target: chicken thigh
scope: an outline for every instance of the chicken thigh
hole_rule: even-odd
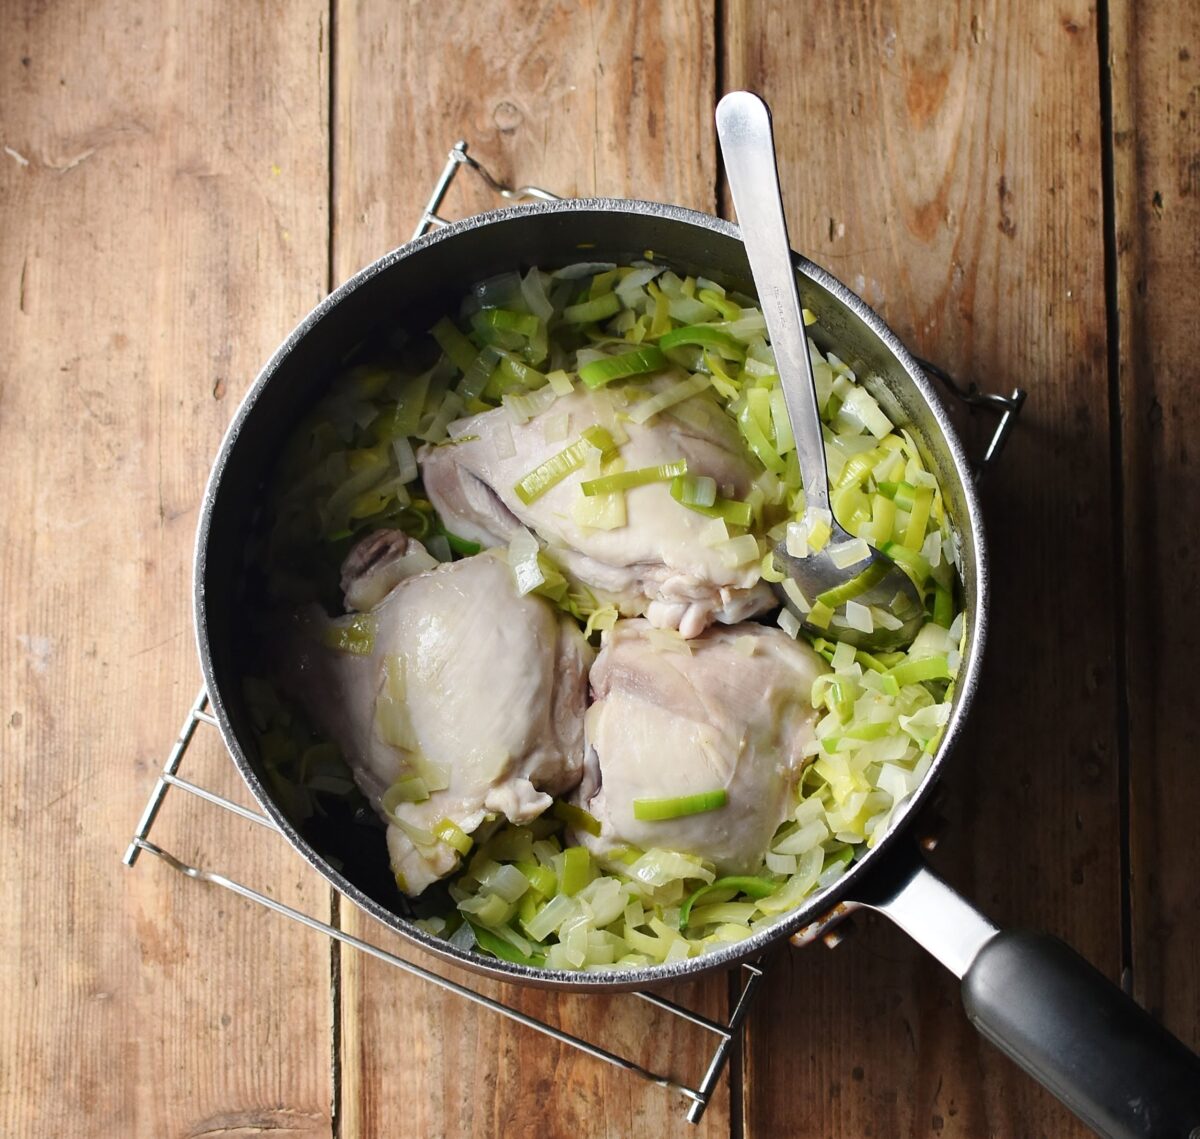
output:
[[[332,620],[314,609],[297,616],[280,682],[284,690],[304,704],[317,728],[340,748],[364,793],[389,824],[387,838],[392,867],[402,890],[413,896],[457,867],[460,854],[443,838],[474,831],[490,812],[520,824],[537,816],[581,778],[586,676],[593,654],[576,625],[539,597],[518,595],[510,568],[499,554],[486,553],[432,569],[420,544],[394,532],[374,535],[354,550],[343,567],[343,588],[350,602],[374,603],[366,614]],[[384,793],[403,779],[412,800],[380,805]]]
[[[723,498],[741,498],[750,490],[755,473],[733,422],[710,401],[697,396],[687,401],[693,413],[686,420],[668,411],[641,425],[618,417],[617,396],[606,390],[576,389],[521,425],[503,407],[452,423],[450,444],[423,447],[419,457],[425,489],[448,529],[486,545],[504,544],[520,526],[527,526],[547,543],[548,552],[569,577],[628,615],[646,614],[654,626],[678,629],[685,638],[697,635],[714,620],[732,624],[778,604],[761,579],[758,560],[732,566],[725,550],[704,543],[700,534],[710,519],[673,499],[668,482],[656,482],[624,491],[626,523],[610,530],[579,523],[576,510],[583,497],[579,484],[600,471],[575,470],[527,504],[516,491],[521,478],[580,438],[585,429],[599,424],[612,432],[627,470],[655,467],[684,459],[690,474],[713,477]],[[567,437],[546,428],[552,419],[561,425],[566,417]]]
[[[646,620],[619,621],[609,634],[590,674],[594,700],[586,715],[586,772],[573,798],[601,822],[600,836],[579,835],[580,841],[602,854],[627,844],[689,853],[714,862],[720,874],[752,873],[759,868],[774,833],[794,806],[794,789],[803,767],[803,748],[812,739],[816,715],[809,701],[813,681],[827,666],[806,643],[795,641],[777,628],[750,623],[736,628],[712,628],[686,645],[692,652],[663,651]],[[721,790],[727,802],[716,810],[657,821],[636,819],[633,804],[638,799],[669,799]]]

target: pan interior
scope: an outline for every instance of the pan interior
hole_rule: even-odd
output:
[[[596,989],[639,986],[753,957],[776,939],[813,919],[846,894],[865,865],[888,847],[896,829],[831,888],[809,900],[779,924],[735,945],[671,966],[577,975],[527,967],[461,953],[409,923],[390,875],[382,837],[376,851],[349,851],[331,834],[299,833],[271,788],[260,759],[241,681],[254,649],[243,640],[246,549],[266,482],[288,436],[325,390],[354,346],[397,324],[419,333],[456,304],[475,283],[499,272],[536,265],[547,270],[580,261],[626,262],[649,255],[683,273],[702,275],[752,294],[743,246],[728,222],[672,207],[624,201],[569,201],[508,209],[458,223],[382,258],[332,294],[287,339],[256,381],[231,426],[214,467],[203,505],[196,558],[196,611],[198,638],[209,692],[227,745],[254,794],[308,861],[346,895],[384,923],[442,956],[494,975],[546,985]],[[906,808],[910,813],[929,789],[955,739],[974,688],[982,639],[985,581],[978,514],[961,449],[928,383],[900,344],[862,302],[818,268],[799,261],[801,301],[819,317],[810,333],[823,351],[832,349],[856,371],[896,424],[909,429],[940,482],[961,548],[968,638],[951,717],[933,768]]]

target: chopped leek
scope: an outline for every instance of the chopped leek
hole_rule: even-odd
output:
[[[924,543],[927,525],[933,500],[933,491],[927,488],[920,488],[914,494],[909,523],[902,540],[902,546],[913,551],[920,551]]]
[[[437,839],[449,845],[461,854],[465,854],[471,849],[472,840],[454,821],[448,818],[443,818],[433,827],[433,833]]]
[[[672,480],[671,493],[681,504],[691,507],[714,507],[717,487],[715,480],[707,476],[692,476],[681,473],[678,477]]]
[[[479,546],[448,531],[421,489],[417,445],[455,446],[471,438],[453,420],[504,406],[500,428],[481,435],[498,462],[512,460],[526,441],[520,425],[556,453],[522,476],[512,490],[526,506],[573,474],[583,490],[554,507],[555,514],[595,533],[627,526],[626,491],[662,481],[682,507],[705,516],[690,526],[698,545],[739,574],[781,584],[789,603],[777,619],[786,635],[801,636],[801,622],[830,631],[809,640],[829,664],[808,693],[817,716],[797,796],[752,876],[717,880],[712,865],[679,852],[618,847],[598,856],[571,842],[601,833],[600,819],[564,801],[525,825],[490,824],[472,858],[472,837],[448,817],[427,830],[403,818],[450,784],[450,769],[424,756],[409,710],[404,656],[385,656],[373,730],[402,759],[401,775],[378,800],[380,811],[429,857],[439,841],[468,859],[448,885],[455,910],[424,920],[423,929],[469,951],[550,969],[599,969],[675,961],[751,935],[842,875],[859,850],[876,844],[926,776],[950,718],[953,682],[964,654],[960,553],[937,479],[926,467],[912,433],[898,429],[847,363],[810,345],[829,466],[832,510],[852,540],[835,543],[829,555],[847,567],[858,565],[871,546],[892,556],[919,588],[926,623],[906,653],[866,653],[839,639],[839,631],[897,627],[898,603],[868,605],[884,567],[873,567],[810,601],[765,551],[781,544],[797,558],[830,545],[833,513],[806,510],[793,434],[761,310],[715,282],[639,260],[630,265],[584,262],[556,272],[506,272],[478,285],[458,313],[439,319],[429,331],[440,352],[426,372],[405,371],[408,349],[393,335],[375,358],[359,351],[287,446],[268,509],[271,594],[289,605],[326,597],[351,541],[387,526],[403,529],[441,560],[477,553]],[[264,764],[303,818],[314,809],[299,793],[354,794],[354,785],[338,752],[260,692],[249,702]],[[758,472],[737,500],[723,499],[717,479],[688,471],[682,459],[626,471],[618,448],[667,415],[672,423],[745,452]],[[618,607],[566,578],[531,532],[520,530],[505,555],[521,593],[538,593],[569,614],[588,636],[616,627]],[[725,806],[726,791],[635,801],[635,817],[668,820]],[[341,652],[371,653],[375,647],[371,620],[365,615],[341,619],[320,635]],[[610,390],[612,410],[580,434],[578,387]],[[686,667],[695,645],[671,630],[654,630],[649,644]],[[328,587],[304,572],[317,549]],[[741,636],[733,651],[753,658],[759,638]],[[576,396],[565,411],[549,407],[556,399]]]
[[[583,466],[588,454],[594,450],[601,451],[601,458],[607,458],[616,453],[616,446],[610,433],[601,426],[592,426],[585,430],[578,441],[545,461],[527,474],[515,485],[514,491],[524,504],[530,504],[574,471]]]
[[[468,925],[473,932],[477,946],[499,959],[520,964],[534,966],[544,965],[545,961],[544,955],[523,953],[504,938],[484,926],[469,921]]]
[[[864,570],[840,584],[818,595],[816,600],[831,609],[835,609],[850,600],[859,596],[875,585],[887,575],[888,565],[884,560],[876,560],[869,565]]]
[[[392,784],[382,796],[380,802],[381,807],[386,814],[393,815],[398,804],[407,803],[423,802],[429,798],[430,793],[425,781],[418,776],[406,776]]]
[[[605,320],[621,310],[621,301],[619,295],[610,292],[599,297],[566,307],[563,311],[563,318],[570,323],[589,323]]]
[[[726,359],[740,361],[745,358],[745,349],[728,333],[707,324],[698,324],[675,329],[662,335],[658,342],[659,348],[665,351],[682,346],[698,346],[716,351]]]
[[[579,846],[566,847],[561,857],[559,880],[559,893],[569,896],[577,894],[591,879],[591,859],[586,848]]]
[[[496,308],[485,308],[475,315],[472,322],[477,329],[488,329],[515,333],[522,337],[529,338],[534,336],[538,330],[540,322],[534,314]]]
[[[646,798],[634,799],[633,804],[634,818],[642,821],[661,821],[713,811],[724,807],[729,799],[724,788],[682,796],[653,799]]]
[[[720,519],[727,523],[748,528],[752,519],[752,510],[748,502],[742,502],[715,497],[716,481],[701,476],[693,480],[695,485],[702,482],[711,483],[713,495],[712,501],[706,504],[702,500],[708,493],[707,489],[694,485],[690,489],[687,484],[688,476],[672,479],[671,488],[672,497],[688,508],[711,518]]]
[[[613,381],[660,370],[665,367],[667,362],[661,350],[656,347],[647,345],[634,351],[615,356],[607,356],[584,365],[579,370],[580,379],[590,389],[600,388]]]
[[[446,355],[460,372],[466,373],[478,356],[477,350],[448,317],[442,317],[430,328],[430,333]]]
[[[890,669],[887,674],[900,686],[924,681],[950,679],[951,677],[946,656],[939,654],[914,660],[908,659]]]
[[[569,826],[594,836],[599,836],[601,832],[601,824],[591,813],[576,805],[564,800],[556,800],[551,813]]]
[[[676,461],[654,467],[621,472],[582,482],[580,486],[584,495],[588,496],[601,495],[635,488],[657,482],[665,482],[686,474],[687,465],[685,460],[681,459]]]
[[[661,412],[699,393],[710,385],[710,377],[703,375],[697,375],[685,380],[679,381],[658,394],[637,404],[629,413],[630,420],[639,424],[644,424]]]
[[[718,879],[699,888],[688,897],[680,909],[679,920],[679,928],[682,930],[687,928],[692,910],[699,899],[716,891],[731,890],[738,894],[744,894],[753,898],[763,898],[775,892],[780,884],[769,879],[750,876],[731,876]]]

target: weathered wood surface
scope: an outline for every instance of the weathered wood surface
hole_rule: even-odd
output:
[[[326,14],[317,4],[287,4],[268,20],[250,6],[95,4],[4,4],[0,17],[0,435],[3,475],[0,666],[4,696],[0,979],[4,1042],[0,1047],[0,1132],[6,1135],[177,1136],[275,1128],[295,1134],[329,1134],[329,949],[319,938],[189,882],[149,856],[132,874],[118,862],[157,768],[200,684],[190,621],[190,568],[197,507],[211,457],[243,390],[288,323],[321,297],[326,276]],[[327,913],[328,894],[275,836],[175,795],[158,835],[184,858],[218,863],[296,905]],[[219,788],[240,782],[211,738],[197,749],[189,772]]]
[[[808,7],[801,25],[789,4],[731,4],[726,8],[727,83],[761,90],[773,106],[794,244],[865,297],[917,353],[988,389],[1028,388],[1030,398],[1018,432],[984,493],[995,588],[987,666],[970,733],[949,773],[948,827],[942,866],[952,882],[1002,923],[1046,929],[1069,940],[1114,979],[1120,970],[1119,815],[1108,426],[1097,28],[1087,4],[954,7],[888,3]],[[832,954],[815,949],[781,961],[751,1032],[747,1054],[746,1134],[767,1136],[784,1124],[796,1135],[1083,1135],[1087,1130],[966,1027],[953,978],[878,921]]]
[[[1200,1048],[1200,976],[1196,948],[1200,930],[1200,845],[1196,820],[1200,815],[1200,728],[1192,686],[1194,644],[1200,629],[1195,603],[1200,584],[1196,566],[1200,540],[1200,477],[1197,472],[1196,361],[1200,298],[1195,282],[1200,259],[1200,14],[1195,7],[1162,3],[1113,5],[1113,147],[1116,194],[1117,297],[1120,307],[1119,363],[1124,484],[1124,558],[1128,680],[1133,994],[1193,1048]]]
[[[1101,28],[1087,4],[807,6],[803,27],[785,4],[260,4],[25,3],[0,11],[0,380],[3,781],[0,975],[6,1043],[0,1050],[0,1133],[199,1136],[269,1129],[312,1135],[687,1134],[677,1099],[346,951],[333,957],[322,939],[147,859],[131,875],[116,861],[198,681],[190,624],[190,553],[199,496],[221,431],[262,360],[327,287],[407,237],[451,141],[462,136],[499,177],[568,193],[628,194],[718,208],[711,111],[719,86],[759,88],[774,108],[795,244],[866,296],[914,349],[988,388],[1028,387],[1025,420],[984,494],[997,580],[984,693],[951,776],[940,869],[1001,922],[1045,928],[1066,937],[1112,977],[1129,965],[1135,993],[1194,1047],[1200,1040],[1196,730],[1187,685],[1199,489],[1189,440],[1200,419],[1188,392],[1196,353],[1198,24],[1182,4],[1111,5],[1113,132],[1103,131]],[[1073,1135],[1084,1131],[965,1026],[953,980],[883,922],[864,922],[842,949],[779,953],[747,1038],[735,1096],[724,1085],[699,1133],[730,1136]],[[182,856],[231,871],[311,913],[328,914],[330,896],[279,840],[174,793],[156,836]],[[559,998],[508,990],[520,1007],[693,1083],[710,1041],[624,998]],[[1116,321],[1105,307],[1103,156],[1110,147],[1115,175]],[[237,795],[236,776],[208,736],[187,773]],[[490,193],[464,173],[445,208],[456,215],[493,205]],[[1129,807],[1129,960],[1123,956],[1121,811]],[[726,1009],[725,984],[713,979],[686,995],[710,1014]],[[343,902],[342,925],[396,947]]]

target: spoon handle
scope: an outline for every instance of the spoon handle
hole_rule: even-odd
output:
[[[744,90],[724,95],[716,108],[716,125],[726,172],[748,258],[776,360],[781,387],[795,440],[806,504],[810,508],[829,508],[828,474],[814,378],[797,287],[780,190],[769,107],[757,96]]]

